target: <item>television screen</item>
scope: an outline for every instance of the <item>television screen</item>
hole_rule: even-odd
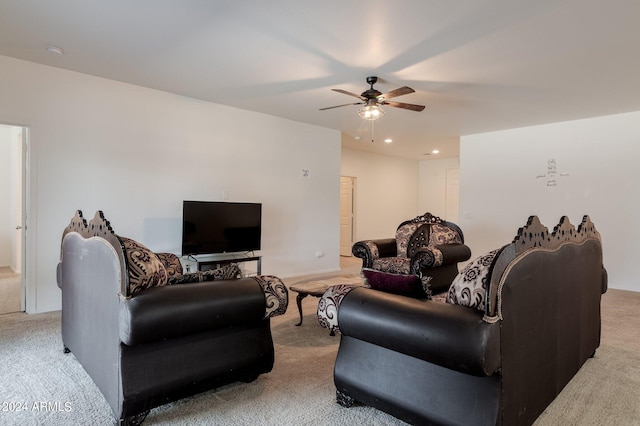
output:
[[[243,203],[192,201],[183,201],[182,255],[186,255],[240,252],[256,250],[260,250],[261,240],[261,203]]]

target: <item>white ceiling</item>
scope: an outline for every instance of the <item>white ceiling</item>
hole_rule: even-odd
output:
[[[460,135],[640,110],[640,0],[370,0],[366,1],[242,0],[0,0],[0,54],[308,123],[340,130],[347,134],[346,146],[415,159],[457,157]],[[386,115],[375,123],[375,142],[371,144],[371,125],[357,117],[357,105],[323,111],[317,109],[358,100],[330,90],[337,88],[360,94],[368,87],[364,79],[371,74],[380,77],[376,89],[385,92],[407,84],[417,92],[393,100],[427,105],[423,113],[385,107]],[[64,55],[54,55],[46,51],[47,44],[64,48]],[[436,148],[442,154],[424,156]],[[390,145],[381,141],[388,137],[395,141]]]

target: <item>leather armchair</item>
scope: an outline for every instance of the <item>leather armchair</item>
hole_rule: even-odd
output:
[[[110,405],[120,425],[140,425],[151,408],[235,381],[251,381],[273,369],[274,349],[270,326],[270,317],[284,313],[288,303],[287,289],[278,277],[266,276],[242,278],[228,265],[217,271],[184,275],[177,256],[168,254],[157,255],[133,240],[116,235],[102,213],[98,212],[88,225],[79,210],[63,233],[60,260],[57,273],[58,284],[62,291],[62,336],[65,352],[71,352],[96,384]]]
[[[385,272],[401,274],[415,274],[421,278],[430,277],[429,288],[434,294],[446,291],[458,272],[457,263],[470,259],[471,253],[469,247],[464,244],[464,236],[462,230],[454,223],[445,221],[429,213],[426,213],[413,219],[402,222],[397,229],[395,238],[360,241],[354,244],[352,251],[353,255],[363,260],[362,267],[374,269]]]

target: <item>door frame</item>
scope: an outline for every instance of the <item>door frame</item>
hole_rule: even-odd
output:
[[[21,217],[19,226],[22,226],[21,239],[21,251],[20,255],[21,271],[21,311],[26,312],[27,308],[27,287],[29,272],[28,264],[31,265],[27,256],[27,244],[30,225],[29,224],[29,212],[30,206],[29,199],[31,185],[29,173],[30,167],[30,127],[24,126],[17,126],[22,128],[21,155],[22,155],[21,174],[22,178],[21,193]]]
[[[342,178],[347,178],[351,180],[352,211],[351,230],[351,247],[355,242],[356,237],[357,219],[357,183],[357,177],[355,176],[340,175],[340,179],[342,182]],[[340,243],[339,252],[342,257],[341,250],[342,241],[342,237],[340,234]],[[340,231],[341,234],[341,228]]]

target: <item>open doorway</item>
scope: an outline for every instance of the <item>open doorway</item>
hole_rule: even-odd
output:
[[[0,124],[0,270],[0,314],[25,311],[24,273],[25,269],[24,246],[24,188],[27,129],[23,127]]]
[[[348,257],[352,256],[351,249],[354,241],[355,225],[355,177],[341,176],[340,181],[340,256]]]

